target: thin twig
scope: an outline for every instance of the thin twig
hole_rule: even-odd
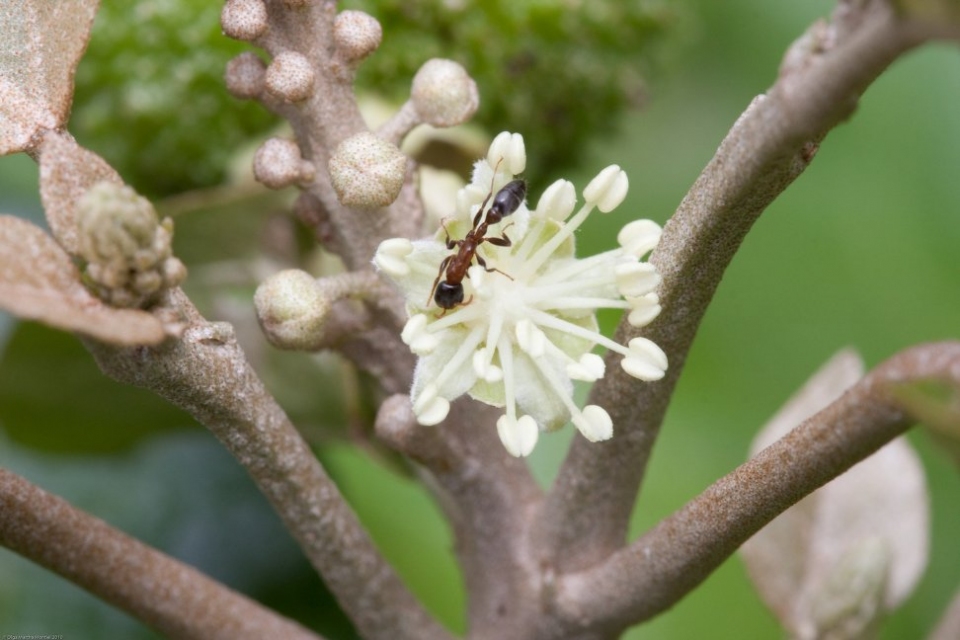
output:
[[[805,170],[825,134],[851,114],[860,95],[897,57],[926,40],[947,35],[942,28],[900,21],[883,0],[872,0],[855,9],[842,2],[831,25],[817,23],[791,48],[778,79],[768,93],[755,99],[733,127],[664,230],[662,239],[651,259],[664,278],[658,292],[664,312],[642,333],[621,322],[617,340],[623,343],[641,334],[659,344],[669,356],[670,367],[663,381],[643,384],[624,374],[613,360],[608,359],[608,375],[593,388],[591,401],[608,409],[615,426],[615,437],[600,445],[576,438],[551,492],[541,525],[544,551],[561,571],[582,570],[624,545],[629,518],[664,414],[700,322],[726,268],[750,228],[767,206]]]
[[[447,634],[419,604],[372,543],[371,539],[294,426],[247,362],[228,324],[206,322],[180,291],[173,293],[171,303],[189,323],[182,339],[171,340],[154,349],[122,349],[87,340],[86,344],[103,370],[117,380],[150,389],[191,414],[214,433],[246,469],[273,506],[348,615],[365,638],[447,638]]]
[[[124,610],[168,636],[188,640],[259,640],[263,638],[287,638],[297,640],[322,640],[320,636],[207,577],[200,572],[134,539],[5,469],[0,470],[0,543],[36,563],[59,574],[104,600]]]
[[[827,408],[808,419],[790,433],[720,480],[649,532],[589,570],[562,578],[558,586],[557,614],[576,625],[616,630],[648,619],[673,605],[702,581],[752,535],[793,504],[903,433],[915,421],[897,406],[886,385],[934,378],[960,383],[960,341],[917,346],[902,352],[877,367]]]

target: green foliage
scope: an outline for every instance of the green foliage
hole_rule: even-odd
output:
[[[89,454],[118,452],[136,446],[145,436],[197,424],[188,415],[148,391],[113,382],[102,373],[75,336],[32,322],[19,323],[0,355],[0,423],[7,437],[22,445],[49,452]],[[51,380],[59,381],[51,388]]]
[[[353,630],[267,502],[240,467],[210,434],[199,431],[157,434],[124,453],[75,457],[38,452],[11,442],[0,432],[0,465],[31,480],[82,509],[107,520],[115,527],[193,566],[217,580],[311,626],[330,638],[356,639]],[[154,640],[161,636],[69,582],[0,547],[0,627],[74,638],[123,638],[127,640]]]
[[[380,21],[385,33],[380,49],[360,67],[358,86],[404,100],[409,94],[409,83],[419,66],[432,57],[452,58],[464,66],[479,85],[480,109],[474,120],[492,132],[507,130],[521,132],[527,140],[528,180],[544,180],[577,162],[584,141],[611,130],[620,112],[642,97],[644,86],[641,73],[650,61],[651,45],[660,41],[674,14],[655,3],[596,0],[588,2],[563,2],[556,0],[501,0],[481,3],[434,0],[355,0],[343,3],[345,8],[364,9]]]
[[[197,0],[169,0],[134,4],[109,0],[103,3],[95,21],[91,43],[79,67],[70,130],[82,144],[102,155],[137,191],[151,197],[220,183],[235,149],[255,133],[266,131],[276,121],[260,104],[235,100],[225,89],[223,75],[227,61],[250,46],[222,36],[219,21],[221,4]]]
[[[531,180],[552,176],[576,162],[578,148],[596,134],[610,131],[620,112],[641,99],[644,91],[642,73],[650,64],[652,45],[660,41],[674,14],[655,3],[624,3],[612,0],[577,3],[537,0],[461,4],[432,0],[360,0],[342,3],[342,9],[360,8],[377,18],[385,28],[382,48],[361,65],[358,86],[400,101],[408,98],[411,80],[419,67],[431,57],[455,57],[479,83],[482,104],[476,120],[490,131],[515,130],[527,135]],[[260,104],[236,100],[226,92],[222,79],[227,60],[250,47],[222,36],[219,21],[220,5],[198,0],[173,0],[129,5],[107,0],[96,17],[91,44],[79,67],[71,130],[82,144],[102,155],[142,194],[158,196],[222,182],[231,155],[244,140],[268,129],[275,120]]]

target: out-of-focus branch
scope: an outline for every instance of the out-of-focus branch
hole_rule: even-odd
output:
[[[562,571],[583,570],[623,545],[630,514],[645,471],[647,460],[696,330],[726,268],[750,228],[767,206],[805,170],[827,132],[851,115],[861,94],[896,58],[925,41],[943,37],[960,37],[960,27],[914,22],[896,15],[887,1],[841,2],[830,23],[817,23],[788,50],[777,81],[766,94],[756,98],[733,127],[668,224],[651,260],[664,278],[658,291],[663,313],[641,332],[622,322],[616,339],[623,344],[640,333],[663,347],[671,364],[663,381],[643,384],[625,374],[609,359],[607,376],[594,387],[591,401],[608,409],[615,426],[615,436],[606,443],[589,443],[577,437],[562,468],[542,519],[543,547]]]
[[[5,469],[0,470],[0,543],[36,563],[59,574],[108,602],[126,611],[170,637],[203,640],[226,640],[274,638],[317,640],[319,636],[207,577],[198,571],[147,546]]]
[[[886,385],[930,379],[960,381],[960,341],[922,345],[906,350],[877,367],[827,408],[808,419],[790,433],[723,478],[642,537],[590,569],[563,577],[558,584],[557,615],[583,627],[598,626],[615,631],[649,618],[669,608],[704,579],[752,535],[794,503],[860,461],[909,428],[913,420],[898,407]]]
[[[256,482],[361,633],[368,638],[444,638],[449,636],[423,609],[381,555],[304,440],[248,364],[228,325],[205,321],[179,289],[174,291],[168,302],[188,323],[181,339],[168,341],[155,348],[118,348],[91,341],[85,342],[103,371],[122,382],[148,388],[192,414],[223,442]]]
[[[929,640],[951,640],[960,637],[960,590],[954,596],[947,609],[934,630],[930,635]]]

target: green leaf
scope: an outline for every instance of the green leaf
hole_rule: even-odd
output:
[[[13,441],[41,450],[61,452],[110,452],[131,448],[149,434],[172,429],[181,429],[196,424],[190,416],[144,390],[114,382],[102,374],[91,357],[75,337],[34,323],[21,323],[11,337],[0,361],[0,425]]]

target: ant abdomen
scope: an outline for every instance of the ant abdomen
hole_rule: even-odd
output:
[[[434,300],[438,306],[446,310],[452,309],[463,302],[464,296],[464,289],[461,283],[452,283],[445,281],[441,281],[436,287]]]
[[[519,207],[523,201],[526,195],[526,181],[517,179],[512,181],[499,190],[494,197],[487,214],[486,222],[489,224],[495,224],[501,221],[505,217],[514,213]]]

